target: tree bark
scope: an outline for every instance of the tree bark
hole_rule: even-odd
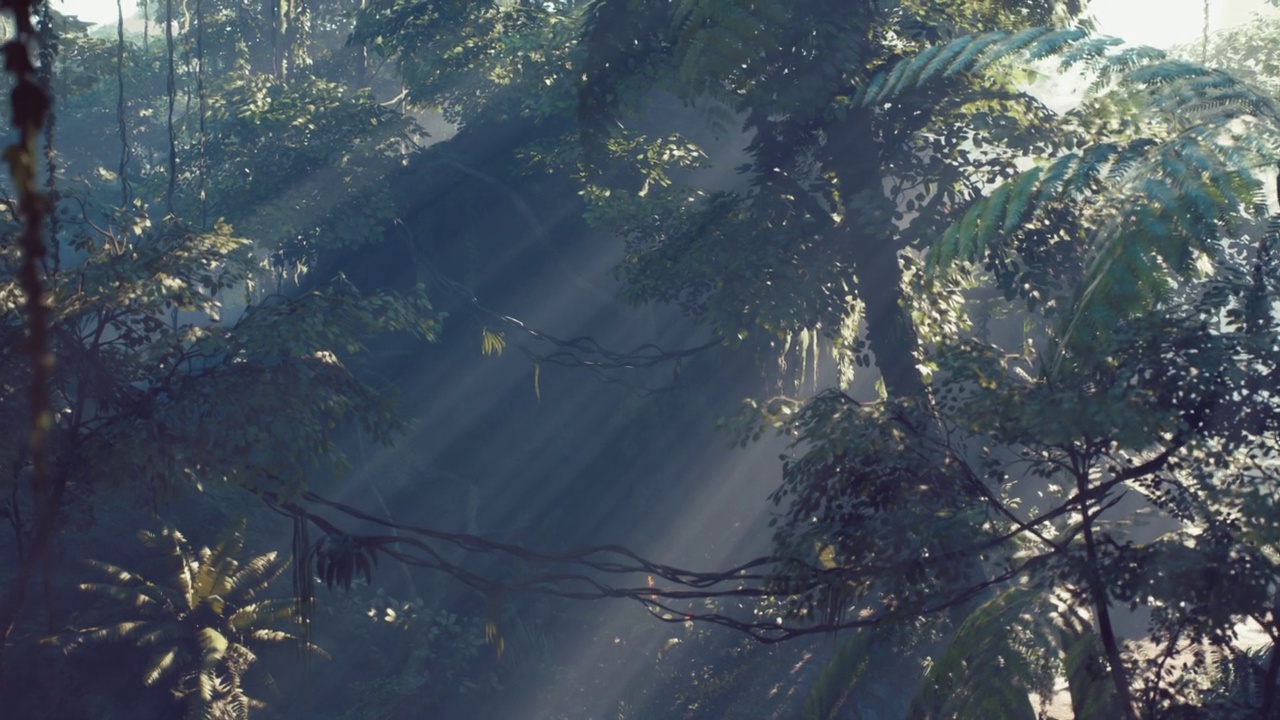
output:
[[[859,109],[850,112],[846,119],[827,127],[828,141],[823,148],[824,164],[835,173],[843,203],[839,219],[832,232],[832,241],[845,244],[857,285],[857,294],[863,304],[868,341],[890,398],[915,398],[924,396],[925,386],[916,366],[918,338],[906,304],[896,229],[892,222],[894,207],[884,188],[884,175],[880,163],[880,149],[875,134],[873,109]]]
[[[1277,684],[1280,680],[1280,646],[1273,635],[1268,664],[1265,673],[1262,690],[1262,705],[1260,717],[1269,720],[1277,716],[1276,698],[1277,694]]]
[[[1085,471],[1077,471],[1077,487],[1081,497],[1080,510],[1082,521],[1082,531],[1087,559],[1086,578],[1101,641],[1103,645],[1116,700],[1123,718],[1136,720],[1133,701],[1119,646],[1110,617],[1108,596],[1098,572],[1098,558],[1092,523],[1095,516],[1090,515],[1087,499],[1088,481]]]

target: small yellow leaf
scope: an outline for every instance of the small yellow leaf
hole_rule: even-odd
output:
[[[837,566],[835,550],[832,545],[827,545],[820,550],[818,554],[819,564],[825,569],[832,569]]]
[[[485,327],[482,331],[482,353],[487,356],[490,355],[501,355],[505,347],[505,341],[502,333],[493,331]]]
[[[485,642],[494,648],[496,655],[500,658],[504,652],[505,646],[505,640],[501,634],[496,622],[492,620],[488,620],[485,625]]]

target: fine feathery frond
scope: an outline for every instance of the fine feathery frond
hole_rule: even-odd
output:
[[[854,105],[873,106],[893,101],[896,96],[915,90],[929,81],[962,73],[982,73],[996,65],[1014,63],[1027,64],[1056,57],[1061,72],[1082,71],[1092,78],[1088,93],[1094,95],[1106,90],[1137,95],[1145,108],[1179,118],[1186,124],[1201,123],[1213,116],[1218,120],[1248,115],[1280,122],[1280,108],[1272,98],[1223,72],[1168,57],[1163,51],[1146,46],[1126,47],[1116,38],[1092,36],[1083,28],[1034,27],[1016,32],[1000,30],[961,37],[947,43],[930,46],[869,79],[854,98]]]
[[[1003,30],[966,36],[945,44],[931,46],[915,56],[897,63],[889,70],[874,76],[855,98],[855,104],[869,106],[891,101],[894,96],[910,90],[938,77],[945,77],[960,73],[979,73],[1001,61],[1027,61],[1036,60],[1071,47],[1080,48],[1079,42],[1089,37],[1087,31],[1079,28],[1060,29],[1041,27],[1033,27],[1015,33]],[[1105,51],[1110,45],[1098,46],[1095,53],[1081,57],[1081,61]]]
[[[1197,255],[1213,256],[1213,242],[1255,211],[1254,197],[1258,181],[1241,169],[1240,160],[1230,157],[1230,148],[1202,141],[1195,133],[1188,133],[1162,144],[1139,163],[1119,191],[1101,199],[1109,213],[1093,239],[1093,257],[1086,271],[1082,290],[1074,297],[1067,323],[1060,333],[1060,355],[1081,329],[1100,331],[1113,324],[1113,319],[1133,316],[1163,301],[1178,280],[1193,274]]]
[[[803,707],[804,720],[832,720],[845,704],[853,687],[864,678],[871,664],[873,645],[876,641],[884,642],[884,633],[879,629],[870,628],[859,630],[838,649],[834,656],[823,668],[811,686]]]
[[[1037,716],[1028,692],[1052,685],[1051,666],[1045,659],[1053,648],[1050,643],[1039,644],[1047,635],[1051,617],[1043,597],[1024,589],[1015,588],[1001,593],[974,609],[964,620],[944,652],[934,661],[922,682],[908,714],[910,718],[946,717],[961,720],[979,720],[998,717],[1013,720],[1034,720]]]
[[[1017,227],[1032,221],[1050,203],[1060,200],[1081,198],[1103,178],[1131,167],[1142,158],[1150,145],[1146,140],[1125,144],[1105,143],[1059,157],[1047,164],[1031,168],[996,188],[990,195],[975,202],[958,222],[949,227],[931,249],[928,261],[932,267],[944,267],[957,260],[970,261],[978,259],[998,240]]]
[[[1078,335],[1086,338],[1166,300],[1179,281],[1196,272],[1198,258],[1213,259],[1213,242],[1256,213],[1259,183],[1246,169],[1257,151],[1202,124],[1162,139],[1142,138],[1121,142],[1103,142],[1064,155],[1019,174],[974,202],[931,248],[927,264],[935,270],[957,261],[976,262],[992,251],[1015,252],[1008,244],[1022,229],[1043,221],[1046,208],[1074,207],[1087,236],[1076,238],[1086,268],[1079,291],[1070,299],[1058,337],[1060,352]]]

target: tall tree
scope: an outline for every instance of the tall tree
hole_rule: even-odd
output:
[[[988,184],[1012,173],[1013,158],[1030,148],[1052,144],[1044,107],[1002,77],[955,75],[920,84],[880,105],[850,103],[871,77],[961,34],[997,29],[1011,30],[1067,21],[1080,11],[1079,5],[1044,2],[861,2],[836,10],[825,1],[735,3],[712,0],[661,5],[599,0],[590,5],[582,41],[587,53],[578,107],[583,125],[597,133],[611,126],[627,91],[657,85],[692,103],[721,103],[742,120],[751,161],[744,169],[750,190],[709,193],[678,187],[627,193],[609,187],[609,204],[630,200],[642,209],[620,212],[618,228],[628,235],[633,249],[622,271],[634,299],[678,298],[729,338],[758,326],[773,337],[822,328],[834,333],[860,302],[868,341],[890,397],[917,397],[922,393],[917,334],[904,301],[901,252],[923,247]],[[656,208],[661,222],[638,221]]]

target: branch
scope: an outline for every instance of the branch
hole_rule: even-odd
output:
[[[348,517],[401,531],[401,535],[364,535],[356,538],[356,546],[378,552],[406,565],[445,572],[467,586],[491,596],[514,592],[580,600],[619,598],[637,601],[664,622],[705,622],[742,632],[763,643],[775,643],[808,635],[873,626],[903,618],[933,615],[955,608],[1049,560],[1054,553],[1034,555],[996,575],[915,606],[891,608],[855,619],[810,623],[802,618],[791,624],[772,614],[764,619],[746,620],[717,612],[697,612],[672,606],[673,601],[766,599],[779,596],[779,589],[770,586],[770,575],[761,569],[783,563],[796,564],[810,571],[810,579],[798,587],[790,588],[787,594],[800,594],[866,572],[880,573],[900,571],[902,567],[817,568],[797,559],[772,556],[758,557],[722,571],[710,572],[692,571],[649,560],[623,546],[608,544],[557,554],[543,553],[477,536],[394,522],[305,491],[300,500],[334,509]],[[470,552],[509,556],[531,565],[562,566],[519,579],[486,577],[448,560],[428,540],[443,542]],[[332,522],[294,502],[282,502],[277,494],[265,491],[262,496],[271,508],[282,515],[314,524],[332,538],[351,537]],[[614,585],[588,573],[619,576],[645,576],[644,583]],[[311,565],[310,548],[297,559],[299,568]],[[312,597],[309,586],[301,590],[304,597]]]
[[[526,355],[534,362],[544,362],[567,367],[586,367],[597,371],[646,369],[670,362],[675,362],[723,344],[723,338],[715,337],[697,346],[675,350],[666,350],[653,343],[644,343],[626,351],[618,351],[605,348],[590,336],[579,336],[563,339],[532,327],[520,320],[484,306],[469,289],[446,276],[428,262],[418,257],[414,251],[413,239],[405,225],[397,220],[416,266],[430,277],[433,285],[442,289],[478,314],[495,322],[516,328],[535,340],[553,345],[557,350],[544,355],[522,347]],[[610,383],[620,381],[604,376]]]

